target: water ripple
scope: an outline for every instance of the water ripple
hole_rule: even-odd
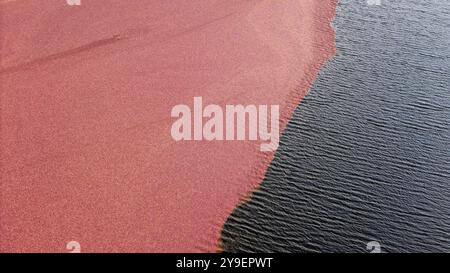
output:
[[[322,71],[310,93],[297,109],[282,138],[280,148],[258,192],[254,193],[251,200],[237,208],[225,225],[222,235],[224,250],[234,252],[365,252],[367,242],[375,240],[380,242],[384,252],[450,252],[450,15],[450,4],[447,0],[425,1],[383,1],[382,6],[367,6],[364,1],[341,0],[334,24],[337,32],[338,54]]]

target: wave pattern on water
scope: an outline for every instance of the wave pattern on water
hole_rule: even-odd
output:
[[[380,241],[383,252],[417,252],[450,251],[450,4],[447,0],[425,1],[382,1],[382,6],[368,6],[365,1],[340,0],[335,23],[338,53],[321,72],[311,91],[298,108],[283,135],[280,147],[259,190],[254,193],[251,200],[237,208],[226,223],[222,235],[224,251],[238,252],[366,252],[366,243],[373,240]]]

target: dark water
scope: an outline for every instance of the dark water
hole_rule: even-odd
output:
[[[261,187],[249,202],[237,208],[225,225],[222,237],[225,251],[233,252],[367,252],[366,244],[373,240],[380,242],[383,252],[450,252],[450,0],[425,1],[421,0],[382,0],[382,6],[370,6],[364,1],[341,0],[334,24],[337,32],[338,54],[322,71],[310,93],[298,108],[282,138],[282,143]]]

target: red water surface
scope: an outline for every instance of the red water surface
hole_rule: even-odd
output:
[[[221,228],[233,209],[258,186],[275,153],[260,152],[260,143],[248,141],[209,141],[174,142],[170,135],[172,107],[178,104],[192,104],[193,96],[202,96],[204,104],[280,105],[282,130],[298,104],[305,95],[321,67],[335,52],[334,33],[330,24],[335,12],[336,1],[298,0],[265,1],[261,0],[164,0],[142,1],[108,0],[82,0],[82,6],[68,6],[64,0],[4,0],[0,2],[1,60],[0,78],[1,90],[1,145],[0,248],[1,252],[67,252],[66,245],[70,240],[80,242],[82,252],[213,252],[218,250]]]

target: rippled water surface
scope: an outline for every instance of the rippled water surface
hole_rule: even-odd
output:
[[[324,67],[309,94],[297,109],[284,134],[275,159],[269,168],[259,191],[254,194],[251,201],[238,207],[225,224],[222,236],[224,249],[233,252],[366,252],[366,243],[374,240],[380,242],[383,252],[450,251],[450,0],[423,1],[415,0],[381,0],[381,6],[370,6],[364,1],[341,0],[334,23],[337,33],[337,55]]]

